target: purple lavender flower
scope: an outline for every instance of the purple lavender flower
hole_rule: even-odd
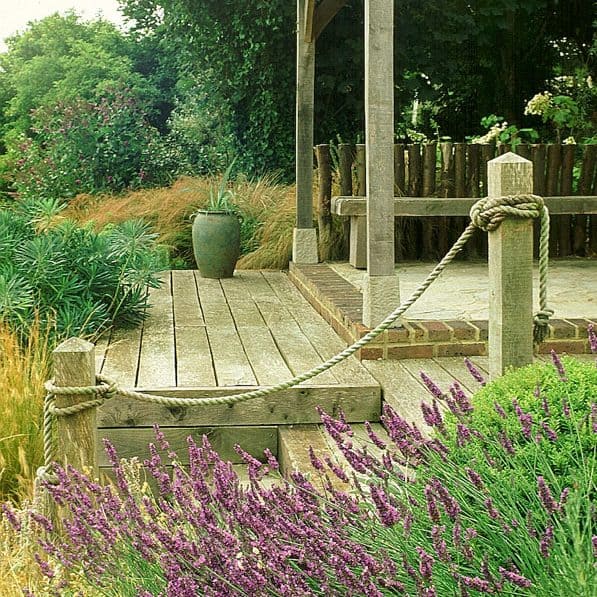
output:
[[[592,542],[594,557],[597,558],[597,535],[593,535],[592,538]]]
[[[446,562],[452,561],[448,551],[446,542],[443,537],[446,528],[445,526],[433,525],[431,533],[433,546],[437,556],[441,561]]]
[[[432,571],[434,562],[434,558],[429,554],[421,547],[417,546],[416,550],[419,555],[420,559],[419,566],[419,571],[421,575],[424,579],[430,580],[432,576]]]
[[[567,501],[570,490],[571,489],[567,487],[562,490],[557,507],[557,511],[562,511]]]
[[[462,413],[466,414],[472,412],[473,408],[469,398],[467,397],[459,383],[455,381],[450,388],[450,392],[456,401]]]
[[[499,512],[495,507],[491,498],[487,498],[484,502],[489,517],[495,520],[500,519],[501,517]]]
[[[470,441],[471,437],[471,431],[468,426],[461,423],[457,423],[457,435],[456,439],[458,447],[462,447],[466,445]]]
[[[594,325],[593,324],[589,324],[588,329],[588,335],[590,347],[592,353],[597,353],[597,334],[594,329]]]
[[[485,489],[480,475],[474,470],[467,467],[465,470],[471,482],[477,489],[481,490]]]
[[[429,376],[424,372],[420,370],[420,376],[425,385],[428,390],[435,398],[440,400],[444,397],[444,393],[441,390]]]
[[[532,428],[533,420],[532,415],[523,411],[519,405],[517,400],[513,399],[512,403],[514,407],[515,412],[521,425],[523,435],[528,439],[531,439]]]
[[[309,456],[312,467],[321,472],[324,471],[324,467],[323,463],[315,454],[312,446],[309,446]]]
[[[505,419],[507,418],[507,414],[506,413],[502,407],[498,402],[494,402],[494,408],[497,413],[501,418]]]
[[[557,353],[552,349],[550,354],[551,354],[552,361],[555,367],[562,382],[567,382],[568,380],[565,369]]]
[[[364,424],[366,430],[369,437],[375,446],[382,450],[385,450],[387,446],[386,444],[373,430],[370,423],[367,420]]]
[[[530,580],[518,573],[504,568],[499,566],[499,571],[503,578],[507,581],[519,587],[524,588],[530,588],[532,584]]]
[[[511,455],[515,455],[515,449],[512,442],[508,436],[506,432],[502,430],[498,432],[498,438],[500,443],[506,452]]]
[[[562,411],[565,417],[569,419],[570,417],[570,407],[568,402],[567,399],[563,399],[562,402]]]
[[[486,580],[480,578],[476,576],[472,577],[460,575],[456,578],[466,587],[471,588],[477,591],[481,592],[488,593],[492,592],[490,583]]]
[[[475,380],[482,386],[486,385],[486,381],[484,377],[479,370],[469,358],[465,358],[464,361],[467,368],[470,373]]]
[[[545,437],[549,440],[553,442],[557,441],[558,437],[557,433],[544,421],[541,421],[541,426],[544,432]]]
[[[591,407],[591,421],[592,431],[593,433],[597,433],[597,403],[592,402]]]
[[[390,502],[387,495],[383,489],[375,485],[370,485],[370,494],[375,505],[381,521],[384,526],[389,527],[393,526],[400,518],[400,514],[397,508],[392,504]]]
[[[553,513],[558,509],[558,505],[555,501],[552,495],[550,490],[542,476],[538,476],[537,479],[538,491],[538,495],[544,507],[549,514]]]
[[[425,423],[431,427],[436,427],[441,428],[443,425],[443,419],[439,410],[437,406],[437,403],[434,399],[433,407],[425,402],[421,402],[421,409]]]
[[[540,552],[542,556],[546,558],[549,557],[549,552],[553,543],[554,533],[554,529],[553,525],[549,525],[546,529],[541,539],[540,544]]]

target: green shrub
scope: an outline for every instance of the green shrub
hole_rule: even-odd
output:
[[[33,134],[29,136],[22,135],[9,144],[8,167],[12,165],[15,188],[25,198],[69,198],[81,193],[118,192],[128,188],[164,184],[172,180],[180,160],[177,150],[168,147],[155,128],[148,124],[146,107],[130,88],[110,88],[99,101],[76,99],[60,102],[50,107],[39,108],[33,112]]]
[[[597,446],[597,435],[593,432],[587,414],[596,398],[597,378],[597,368],[592,364],[584,363],[565,356],[561,361],[565,374],[565,382],[553,363],[537,363],[515,370],[487,385],[476,393],[473,400],[475,428],[484,435],[495,435],[495,430],[499,428],[505,440],[517,445],[516,454],[511,455],[512,465],[499,471],[490,467],[497,479],[510,484],[514,473],[517,482],[515,491],[523,492],[536,483],[530,465],[533,461],[537,443],[554,474],[565,485],[572,485],[578,466],[578,451],[588,454],[593,453]],[[502,451],[502,446],[494,443],[471,442],[458,449],[459,460],[464,466],[467,462],[484,463],[489,455],[493,457]],[[516,406],[533,419],[528,430],[524,432]],[[447,424],[454,429],[457,423],[454,417],[448,419]],[[552,432],[558,437],[557,442],[550,439]]]
[[[133,324],[139,322],[144,314],[148,285],[155,287],[158,283],[156,272],[165,266],[165,254],[156,244],[156,237],[142,221],[129,221],[95,232],[90,225],[82,226],[60,216],[61,206],[53,200],[24,200],[0,212],[0,320],[12,328],[27,331],[37,315],[42,326],[51,326],[56,339],[72,335],[87,335],[96,334],[112,324]]]

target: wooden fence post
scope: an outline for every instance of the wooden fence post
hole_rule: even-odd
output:
[[[55,431],[56,435],[56,460],[62,466],[70,465],[81,471],[87,470],[95,479],[98,475],[96,443],[96,416],[97,408],[94,407],[74,415],[56,417]],[[70,338],[58,346],[53,352],[54,382],[57,387],[83,387],[96,385],[94,353],[94,345],[79,338]],[[62,408],[91,400],[97,396],[91,395],[56,395],[55,403],[57,408]]]
[[[321,144],[316,146],[316,153],[318,168],[318,217],[319,243],[319,261],[329,261],[331,256],[332,236],[332,223],[331,206],[332,184],[332,177],[330,155],[330,147],[326,144]]]
[[[489,371],[491,379],[500,376],[510,367],[520,367],[533,362],[532,270],[533,246],[533,219],[506,218],[496,230],[488,233],[489,253]],[[533,164],[529,161],[510,152],[488,162],[488,197],[495,197],[533,192]]]

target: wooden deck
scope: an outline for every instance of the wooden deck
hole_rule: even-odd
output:
[[[285,273],[240,271],[232,279],[214,280],[201,278],[193,271],[166,272],[162,287],[151,292],[149,315],[143,327],[116,332],[96,345],[96,370],[117,380],[124,387],[179,397],[205,397],[235,393],[282,382],[317,365],[344,348],[345,344],[288,280]],[[361,361],[351,358],[298,387],[236,405],[168,408],[117,396],[98,409],[98,437],[111,439],[121,457],[147,457],[147,445],[154,439],[153,424],[159,423],[183,463],[187,460],[186,439],[189,435],[198,440],[205,433],[222,457],[238,464],[241,460],[232,447],[237,444],[259,459],[267,448],[280,459],[283,473],[298,467],[308,468],[308,449],[311,444],[317,454],[329,454],[337,463],[343,460],[321,428],[315,406],[320,405],[332,415],[342,409],[354,426],[356,438],[366,438],[362,421],[379,421],[382,399],[409,421],[424,427],[419,402],[431,399],[419,375],[424,370],[445,392],[456,379],[470,393],[478,388],[460,357],[421,359]],[[472,361],[487,376],[487,357],[472,357]],[[100,444],[98,459],[102,469],[108,465]],[[594,358],[584,354],[582,360]]]
[[[239,271],[231,279],[214,280],[202,278],[194,271],[172,271],[164,274],[162,287],[151,291],[148,317],[142,327],[116,332],[96,346],[96,371],[114,379],[123,387],[177,397],[205,397],[238,393],[283,382],[314,367],[343,349],[345,345],[281,272]],[[315,408],[319,405],[332,414],[343,410],[350,421],[380,420],[381,386],[359,361],[352,357],[333,368],[302,384],[267,397],[236,405],[168,408],[118,396],[106,403],[98,412],[98,435],[112,441],[122,457],[146,454],[146,447],[153,437],[152,424],[157,423],[164,429],[174,448],[184,456],[186,437],[206,434],[223,457],[238,461],[233,445],[237,442],[257,457],[267,448],[277,455],[277,425],[316,424],[320,420]],[[99,456],[101,466],[107,465],[102,450]]]

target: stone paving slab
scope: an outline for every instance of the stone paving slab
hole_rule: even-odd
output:
[[[487,264],[483,262],[456,262],[449,266],[418,301],[405,314],[406,319],[469,320],[488,319],[488,279]],[[548,300],[556,318],[581,318],[597,315],[597,260],[580,259],[576,260],[555,260],[550,262]],[[432,270],[435,264],[413,262],[400,264],[395,268],[400,282],[401,299],[406,299]],[[328,263],[330,267],[360,291],[365,271],[356,269],[347,263]],[[534,302],[538,305],[538,270],[535,266],[534,277]]]
[[[488,296],[487,267],[483,262],[461,262],[451,265],[394,327],[385,331],[357,353],[360,359],[404,359],[486,355],[488,334],[487,307]],[[561,353],[583,354],[589,351],[587,329],[590,324],[597,325],[597,260],[579,260],[552,261],[549,285],[549,302],[555,313],[549,324],[548,337],[534,349],[537,354],[548,353],[553,349]],[[314,265],[298,265],[290,263],[289,277],[305,297],[347,343],[351,344],[370,330],[362,322],[362,296],[360,288],[365,273],[345,263],[325,263]],[[408,263],[397,266],[401,289],[402,300],[406,300],[432,269],[434,264]]]

